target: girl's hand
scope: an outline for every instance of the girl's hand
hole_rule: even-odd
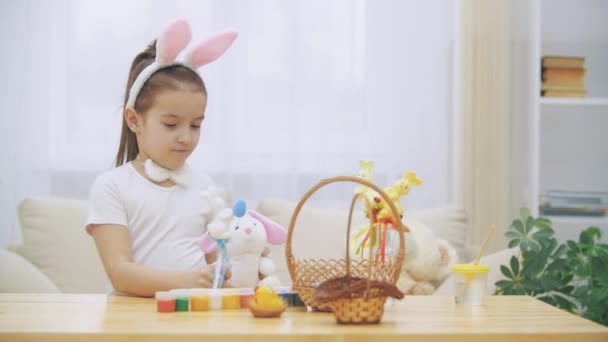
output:
[[[213,280],[214,274],[215,264],[211,264],[203,266],[202,270],[196,270],[189,273],[188,286],[194,288],[211,288],[213,285]],[[225,275],[225,280],[230,279],[231,275],[230,269],[228,268]]]
[[[213,265],[205,265],[202,269],[193,271],[189,273],[189,280],[188,278],[189,287],[196,288],[208,288],[212,287],[213,281]]]

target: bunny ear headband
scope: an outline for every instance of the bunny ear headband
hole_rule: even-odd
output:
[[[229,48],[237,36],[236,30],[227,30],[216,33],[205,40],[199,43],[187,53],[184,61],[180,61],[176,60],[179,53],[187,46],[191,39],[191,30],[188,22],[183,19],[179,19],[166,26],[158,38],[156,45],[156,58],[154,62],[143,70],[142,70],[133,83],[129,93],[129,97],[126,106],[128,108],[134,108],[137,97],[146,81],[156,72],[162,69],[178,65],[186,67],[197,73],[196,69],[217,59]]]

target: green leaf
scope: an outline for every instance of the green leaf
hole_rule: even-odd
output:
[[[591,303],[595,303],[604,302],[608,301],[608,288],[599,288],[591,293],[589,299]]]
[[[575,266],[573,273],[576,275],[583,278],[588,278],[590,275],[591,277],[591,268],[585,263],[581,263]]]
[[[575,306],[575,304],[567,299],[560,296],[554,296],[554,298],[557,304],[557,306],[569,312],[573,312],[572,311]]]
[[[520,215],[522,219],[523,222],[526,222],[528,218],[529,216],[530,218],[530,212],[528,208],[524,207],[520,209]]]
[[[506,237],[510,239],[513,239],[520,238],[522,235],[518,232],[514,230],[508,230],[505,234]]]
[[[542,289],[542,287],[539,282],[534,280],[529,280],[527,279],[523,281],[523,286],[529,291],[535,292],[543,290]]]
[[[500,288],[504,288],[508,286],[512,286],[513,282],[509,280],[500,280],[495,283],[495,286]]]
[[[567,286],[560,288],[558,291],[567,295],[570,295],[574,289],[574,286]]]
[[[520,245],[521,250],[525,253],[526,252],[532,251],[536,252],[540,251],[541,247],[540,246],[536,241],[525,239],[524,241],[523,239]]]
[[[545,276],[540,279],[541,283],[542,286],[545,291],[551,291],[559,288],[562,287],[562,283],[561,283],[559,278],[549,275],[550,276]]]
[[[534,225],[542,230],[552,230],[552,222],[546,218],[540,217],[538,218],[537,218]]]
[[[528,252],[530,249],[530,245],[528,240],[522,240],[521,245],[520,243],[520,248],[522,251],[523,252]]]
[[[512,268],[513,273],[515,276],[519,275],[519,261],[516,256],[512,256],[510,260],[511,270]]]
[[[551,230],[540,230],[532,234],[532,238],[538,241],[542,240],[543,239],[547,239],[553,236],[553,231]]]
[[[518,220],[514,220],[512,224],[512,227],[517,231],[523,235],[524,235],[524,226],[522,221]]]
[[[566,265],[566,260],[564,259],[554,259],[547,267],[547,272],[561,272],[561,273],[565,272],[569,272]]]
[[[510,241],[508,245],[509,248],[513,248],[519,245],[521,241],[520,239],[514,239]]]
[[[503,265],[500,266],[501,271],[507,278],[511,279],[513,278],[513,274],[510,269]]]
[[[597,227],[590,227],[581,232],[579,238],[580,243],[588,244],[590,245],[594,245],[596,240],[599,240],[601,237],[601,230]]]
[[[606,273],[604,274],[600,274],[596,275],[595,280],[597,284],[597,286],[601,287],[605,287],[608,288],[608,274]]]
[[[597,246],[601,246],[596,244],[596,247],[595,252],[597,256],[606,260],[608,260],[608,249],[604,250],[603,248]]]
[[[520,287],[514,287],[512,295],[527,295],[525,288],[522,286],[518,286]]]
[[[563,284],[568,284],[572,281],[573,277],[573,274],[568,274],[566,275],[562,278],[560,282]]]
[[[510,287],[505,288],[504,293],[507,295],[513,295],[515,294],[515,290],[514,290],[513,286],[508,286]]]
[[[560,245],[552,256],[555,260],[556,259],[560,258],[566,253],[567,249],[566,245],[562,245],[564,244]]]
[[[550,239],[546,239],[546,243],[544,240],[542,244],[545,249],[546,249],[548,253],[547,255],[551,255],[556,248],[558,244],[557,240],[553,238],[548,238]]]
[[[532,240],[529,240],[529,247],[532,251],[536,251],[537,252],[541,251],[541,244],[540,244],[536,241]]]
[[[525,234],[526,234],[531,231],[535,224],[535,219],[532,217],[528,217],[528,219],[524,222],[526,222],[525,227]]]
[[[591,259],[591,273],[595,275],[604,274],[608,273],[608,260],[607,258],[603,258],[596,256],[592,256]]]
[[[539,273],[544,267],[546,263],[546,259],[543,259],[539,253],[533,253],[523,259],[522,268],[522,276],[527,277],[532,277]]]
[[[543,297],[539,297],[538,299],[544,302],[553,306],[556,306],[557,303],[555,301],[552,296],[545,296]]]
[[[588,256],[592,255],[594,250],[594,245],[592,244],[583,243],[579,243],[579,248],[582,254]]]
[[[589,293],[588,287],[584,286],[578,286],[580,287],[576,287],[573,292],[572,295],[582,301],[588,299],[588,291]]]

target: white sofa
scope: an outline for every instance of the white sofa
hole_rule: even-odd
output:
[[[87,207],[87,201],[61,198],[27,198],[18,206],[18,213],[23,239],[23,244],[0,250],[0,292],[67,293],[106,293],[109,283],[97,253],[94,241],[83,229]],[[292,243],[295,258],[343,258],[346,238],[347,211],[343,210],[319,209],[305,206],[301,212],[295,225]],[[452,206],[423,211],[412,211],[408,214],[429,226],[437,235],[451,243],[456,248],[461,260],[471,260],[471,252],[465,248],[465,238],[466,216],[464,210]],[[271,219],[288,227],[296,203],[288,201],[272,199],[264,199],[257,203],[256,209]],[[491,266],[490,280],[488,284],[488,291],[493,291],[493,283],[501,278],[498,265],[506,262],[514,251],[507,250],[483,260]],[[271,256],[277,264],[281,281],[286,284],[291,283],[285,260],[284,246],[273,247]],[[448,278],[437,290],[436,294],[452,294],[451,282]],[[353,220],[363,222],[362,214],[356,214]]]

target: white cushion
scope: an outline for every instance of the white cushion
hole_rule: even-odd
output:
[[[0,249],[0,282],[0,292],[7,293],[56,293],[61,292],[44,274],[28,261],[19,255],[8,250]]]
[[[300,212],[296,221],[292,241],[292,251],[295,259],[343,259],[345,256],[348,210],[315,208],[305,205]],[[445,207],[421,211],[409,211],[405,213],[430,227],[437,236],[446,240],[454,246],[459,254],[463,253],[466,222],[466,216],[463,209],[452,207]],[[257,210],[270,219],[283,225],[288,229],[291,218],[297,203],[278,199],[261,199],[258,204]],[[285,255],[285,245],[271,248],[270,257],[276,262],[281,283],[292,283],[288,272]],[[369,223],[362,212],[358,211],[353,214],[353,229]]]
[[[28,260],[53,281],[62,292],[71,293],[106,293],[109,283],[98,255],[94,240],[84,231],[84,225],[87,208],[87,201],[57,198],[28,198],[21,202],[18,209],[19,219],[23,236],[23,245],[13,247],[14,251]]]

